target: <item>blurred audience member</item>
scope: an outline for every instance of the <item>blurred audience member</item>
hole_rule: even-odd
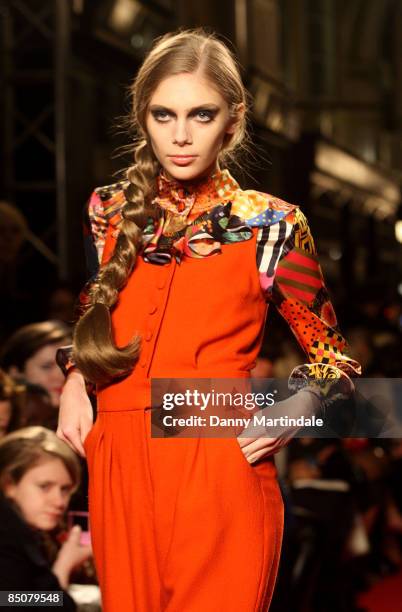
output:
[[[77,458],[71,449],[52,432],[41,427],[28,427],[9,434],[0,441],[0,590],[58,591],[63,590],[63,610],[71,611],[76,610],[75,603],[67,592],[71,573],[75,567],[82,565],[92,554],[91,546],[80,544],[80,530],[77,526],[70,530],[66,540],[60,548],[53,565],[49,565],[43,546],[43,538],[44,534],[53,532],[59,525],[68,506],[72,492],[77,488],[80,480],[80,467]]]
[[[71,339],[71,330],[65,323],[58,321],[46,321],[27,325],[17,330],[4,344],[0,354],[0,366],[11,376],[15,379],[42,386],[49,394],[53,408],[58,409],[62,387],[64,382],[64,376],[56,363],[55,357],[58,348],[69,343]]]
[[[49,393],[42,386],[26,382],[25,385],[25,400],[23,410],[21,416],[21,426],[25,427],[37,425],[41,425],[54,431],[57,429],[58,413],[53,407]]]

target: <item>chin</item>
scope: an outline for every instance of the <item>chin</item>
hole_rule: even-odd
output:
[[[209,167],[199,167],[197,163],[193,163],[186,166],[181,167],[171,163],[169,163],[166,168],[167,172],[175,179],[181,181],[189,181],[194,180],[201,176],[207,172]]]
[[[59,408],[60,404],[60,400],[61,394],[52,392],[51,394],[50,392],[50,398],[51,406],[55,409],[57,410]]]
[[[59,520],[49,519],[44,518],[44,519],[37,522],[34,526],[37,529],[44,531],[51,531],[57,527],[59,523]]]

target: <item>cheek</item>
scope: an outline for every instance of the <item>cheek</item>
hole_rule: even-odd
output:
[[[206,150],[210,150],[212,154],[219,150],[222,144],[223,140],[225,136],[225,127],[222,123],[217,125],[212,125],[207,128],[208,129],[198,130],[198,140],[199,144],[203,146]]]
[[[47,381],[47,375],[45,371],[38,365],[34,363],[28,363],[24,370],[24,375],[28,382],[44,385]]]
[[[167,133],[166,126],[161,125],[157,126],[152,122],[148,122],[146,126],[147,133],[152,145],[154,150],[157,150],[164,146],[162,144],[166,143]]]
[[[39,492],[31,487],[29,490],[24,488],[24,489],[18,492],[15,498],[15,501],[19,508],[22,514],[26,521],[32,523],[38,510],[39,510],[42,503],[41,496]]]

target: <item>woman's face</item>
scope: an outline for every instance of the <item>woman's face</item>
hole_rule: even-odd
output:
[[[2,438],[7,432],[11,417],[12,413],[12,406],[10,400],[0,400],[0,438]]]
[[[73,488],[73,482],[63,462],[57,458],[50,458],[30,469],[26,472],[17,484],[11,483],[7,485],[4,490],[5,496],[12,499],[16,503],[26,522],[34,528],[46,531],[54,529],[59,523],[68,506]]]
[[[228,104],[217,90],[199,73],[182,73],[165,78],[158,86],[151,97],[147,112],[146,127],[155,155],[169,177],[182,181],[192,180],[209,173],[217,167],[217,158],[222,146],[225,134],[232,134],[236,128],[237,117],[230,117]],[[239,104],[238,113],[242,110]]]
[[[31,383],[40,385],[46,389],[50,396],[53,407],[58,408],[62,389],[64,382],[64,376],[60,369],[56,363],[56,355],[57,349],[66,344],[65,343],[48,344],[40,349],[25,362],[25,366],[22,374],[27,381]]]

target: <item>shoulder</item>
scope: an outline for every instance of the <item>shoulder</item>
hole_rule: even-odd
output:
[[[35,542],[32,530],[27,525],[21,518],[11,504],[1,494],[0,499],[0,562],[3,563],[6,558],[13,559],[26,560],[31,556],[28,554],[35,546]]]
[[[249,226],[259,227],[268,226],[278,223],[282,221],[292,226],[296,224],[303,215],[298,205],[292,204],[271,194],[253,190],[237,190],[234,195],[231,212],[245,220]]]
[[[87,204],[87,212],[91,221],[104,221],[113,223],[121,218],[121,211],[126,202],[125,190],[128,184],[128,181],[122,181],[111,184],[97,187],[93,190]]]

